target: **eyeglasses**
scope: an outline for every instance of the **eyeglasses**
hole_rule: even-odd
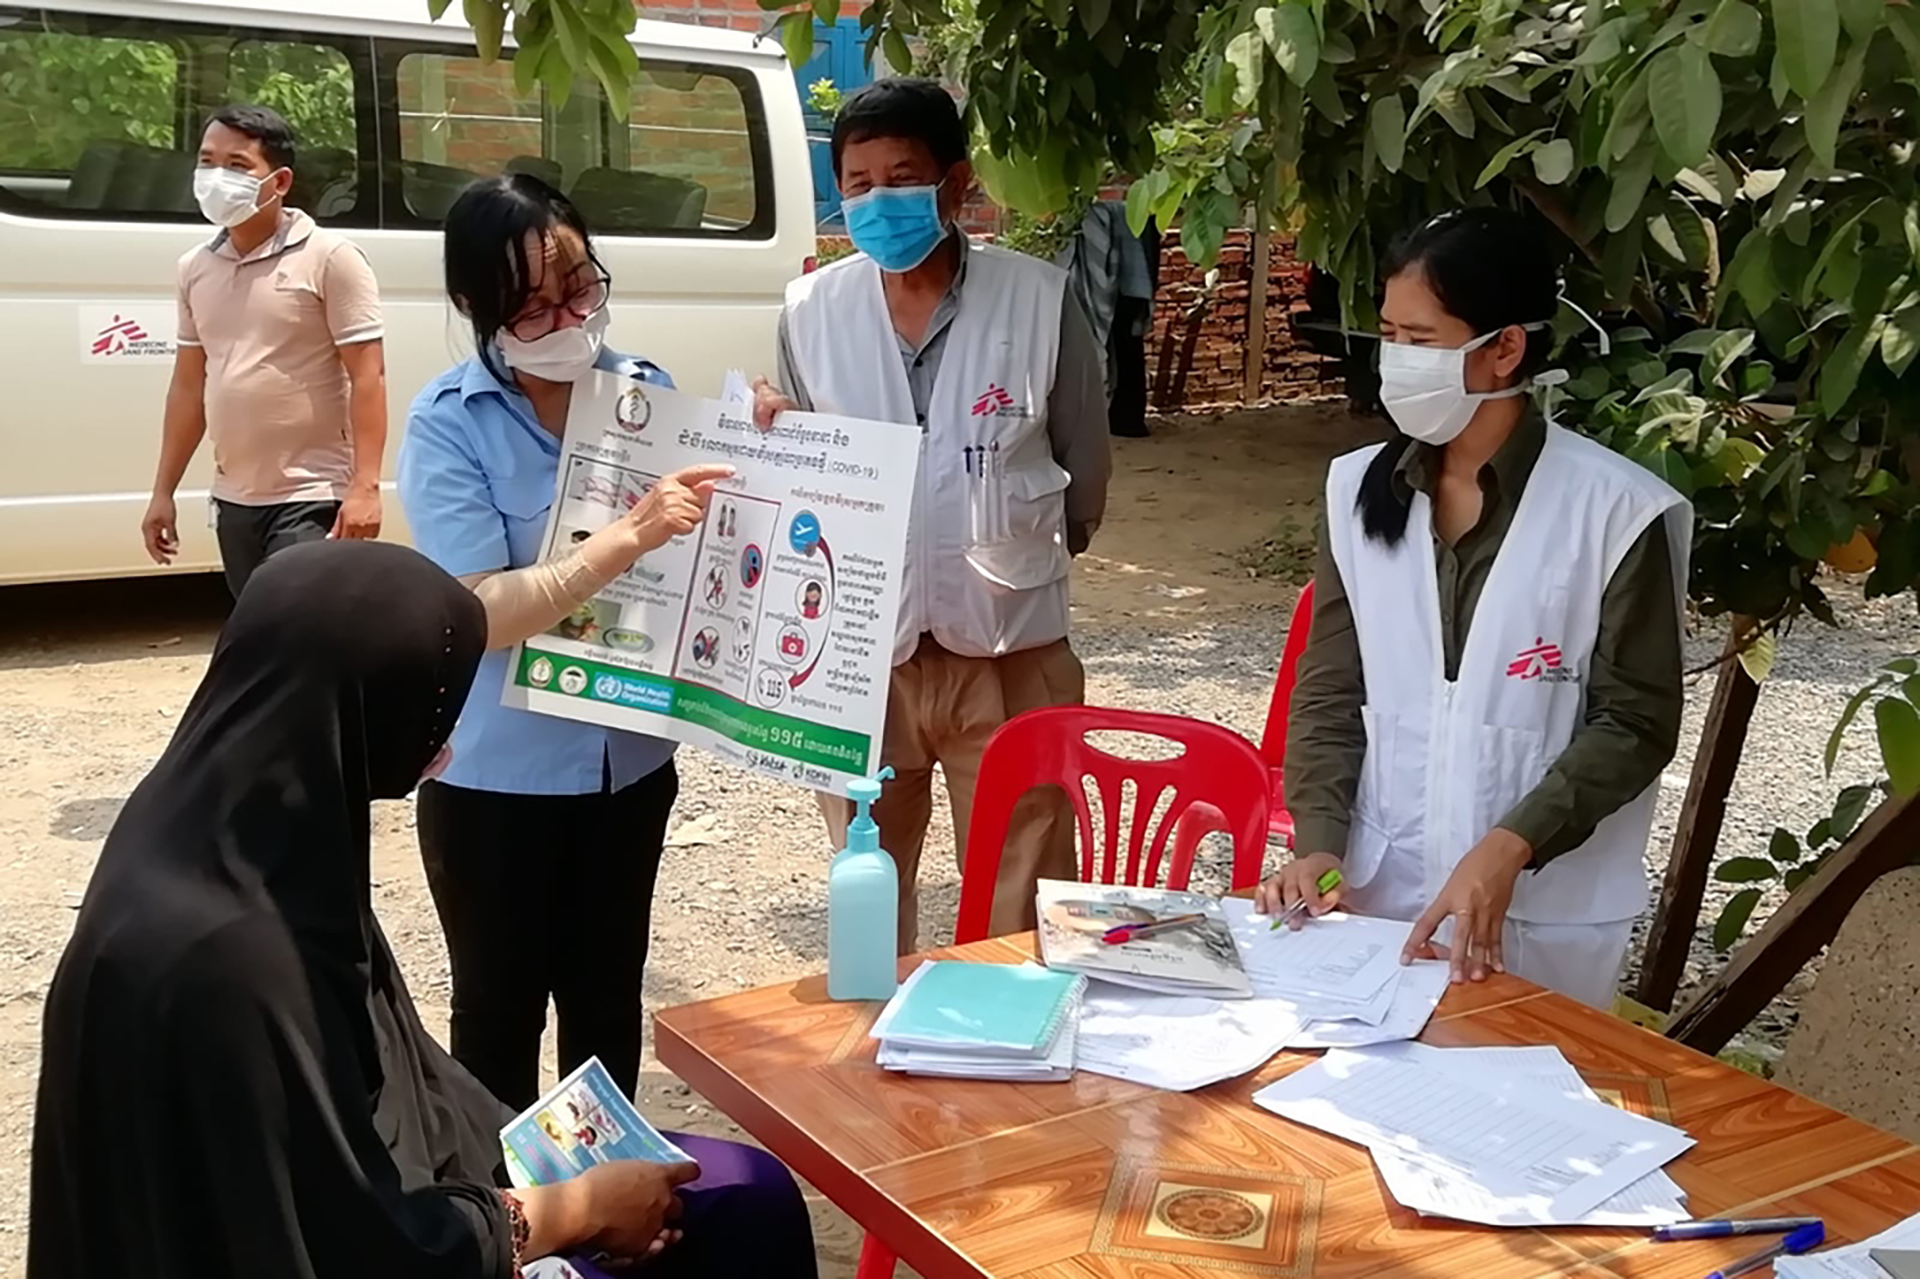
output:
[[[575,320],[584,321],[606,308],[610,295],[610,276],[601,271],[589,282],[577,288],[558,305],[546,305],[522,312],[506,326],[508,333],[521,342],[537,341],[563,327],[563,317],[570,316]]]

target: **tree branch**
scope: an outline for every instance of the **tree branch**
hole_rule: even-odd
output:
[[[1577,221],[1550,189],[1532,178],[1522,176],[1511,179],[1518,190],[1596,267],[1600,266],[1600,254],[1582,234]],[[1653,333],[1664,335],[1667,325],[1664,313],[1645,285],[1636,279],[1631,292],[1630,308]]]

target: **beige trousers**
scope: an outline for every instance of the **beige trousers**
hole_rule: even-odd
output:
[[[903,956],[918,948],[918,869],[932,812],[933,765],[940,764],[950,795],[958,860],[963,868],[972,807],[984,747],[994,731],[1017,715],[1037,708],[1081,703],[1084,698],[1084,670],[1066,640],[997,658],[961,658],[924,635],[914,655],[892,671],[880,764],[895,770],[874,810],[881,844],[894,857],[899,873],[898,947]],[[1036,883],[1040,878],[1076,878],[1074,810],[1065,796],[1051,787],[1025,794],[1016,807],[996,879],[991,936],[1034,928]],[[821,792],[819,797],[834,849],[843,848],[853,806],[846,799]]]

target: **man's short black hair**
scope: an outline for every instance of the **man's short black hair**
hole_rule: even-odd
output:
[[[932,79],[898,78],[874,81],[846,99],[836,119],[831,140],[831,154],[835,175],[839,174],[843,151],[847,145],[882,138],[914,139],[925,143],[944,170],[968,158],[967,136],[958,105],[944,87]]]
[[[293,168],[296,155],[296,140],[292,127],[280,114],[267,107],[251,105],[228,105],[217,110],[210,116],[209,124],[217,123],[242,134],[258,143],[265,159],[274,169]]]

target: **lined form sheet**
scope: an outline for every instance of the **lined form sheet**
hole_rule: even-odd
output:
[[[1398,977],[1384,988],[1385,1005],[1369,1020],[1375,1009],[1368,1008],[1365,1015],[1335,1020],[1316,1019],[1287,1041],[1287,1047],[1296,1049],[1359,1048],[1411,1039],[1420,1035],[1449,986],[1449,967],[1446,962],[1422,960],[1400,970]]]
[[[1399,957],[1411,928],[1408,923],[1335,913],[1316,919],[1299,929],[1272,929],[1270,918],[1257,914],[1251,900],[1228,898],[1221,905],[1250,978],[1260,993],[1307,1000],[1327,1000],[1360,1006],[1368,1006],[1399,971]]]
[[[1333,1050],[1317,1065],[1300,1071],[1257,1093],[1255,1103],[1288,1118],[1366,1146],[1378,1156],[1386,1153],[1402,1177],[1408,1206],[1450,1216],[1462,1210],[1576,1220],[1688,1149],[1694,1142],[1678,1129],[1611,1108],[1569,1101],[1535,1090],[1480,1088],[1394,1052]]]
[[[1916,1215],[1863,1242],[1832,1250],[1776,1259],[1774,1266],[1777,1279],[1887,1279],[1887,1272],[1872,1259],[1871,1252],[1878,1249],[1891,1251],[1920,1249],[1920,1215]]]

